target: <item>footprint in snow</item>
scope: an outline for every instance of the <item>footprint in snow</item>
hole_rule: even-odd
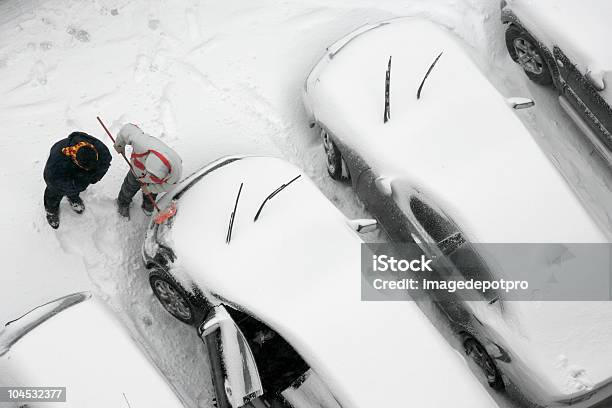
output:
[[[69,34],[79,41],[84,42],[89,42],[90,40],[90,36],[88,32],[82,29],[79,29],[72,26],[67,28],[67,33]]]
[[[150,327],[153,323],[153,322],[150,316],[144,316],[142,319],[142,321],[145,327]]]
[[[159,19],[150,19],[148,22],[148,27],[153,31],[157,30],[159,27],[160,23]]]
[[[46,85],[47,83],[47,68],[43,61],[39,60],[38,59],[32,68],[32,74],[33,80],[37,83],[41,85]]]
[[[176,129],[177,129],[175,117],[172,108],[170,101],[164,98],[160,102],[160,112],[161,120],[165,135],[169,135],[171,139],[175,139],[177,133]]]
[[[139,55],[136,61],[134,71],[134,80],[138,83],[142,81],[150,70],[151,62],[150,58],[144,55]]]
[[[197,18],[195,11],[191,9],[187,9],[185,13],[188,29],[189,35],[192,41],[196,42],[201,39],[201,32],[200,25]]]

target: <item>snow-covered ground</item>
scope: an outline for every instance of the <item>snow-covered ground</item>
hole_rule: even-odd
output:
[[[521,116],[542,148],[547,152],[607,232],[612,232],[612,210],[609,171],[558,106],[554,92],[531,84],[506,55],[497,0],[255,0],[200,1],[188,0],[32,0],[0,2],[0,151],[3,199],[1,227],[3,271],[0,275],[0,321],[6,321],[30,307],[73,291],[91,289],[106,299],[193,406],[210,407],[211,392],[205,351],[192,330],[171,318],[153,298],[138,255],[146,220],[136,206],[130,223],[118,218],[113,202],[127,167],[117,156],[107,176],[83,195],[88,210],[78,217],[63,202],[60,229],[54,232],[44,220],[42,172],[51,144],[75,130],[88,132],[110,144],[94,118],[99,114],[115,133],[125,122],[134,122],[151,134],[158,135],[182,155],[186,175],[221,155],[241,153],[268,154],[283,157],[303,168],[335,204],[349,217],[368,216],[350,188],[331,181],[324,170],[322,149],[313,131],[307,127],[299,95],[304,79],[327,45],[364,23],[405,15],[423,15],[452,29],[471,46],[478,65],[505,96],[533,96],[538,106]]]

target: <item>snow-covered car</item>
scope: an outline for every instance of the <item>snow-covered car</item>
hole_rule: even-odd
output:
[[[57,402],[44,403],[36,398],[53,398],[57,401],[65,401],[58,405],[69,407],[183,407],[173,388],[147,357],[118,320],[102,301],[86,292],[68,295],[37,307],[20,317],[7,323],[0,333],[0,387],[5,387],[1,399],[0,406],[14,407],[39,406],[55,406]],[[35,391],[30,387],[48,387],[49,391]]]
[[[143,247],[144,262],[150,270],[150,282],[154,293],[166,310],[181,321],[196,326],[208,349],[219,407],[261,406],[262,400],[292,407],[357,407],[400,406],[473,408],[495,406],[494,401],[470,370],[460,353],[450,347],[414,303],[361,302],[361,240],[356,231],[371,226],[374,220],[347,220],[299,169],[283,160],[267,157],[229,157],[210,164],[194,174],[161,199],[160,208],[176,205],[176,215],[163,224],[150,224]]]
[[[447,30],[423,19],[402,18],[362,27],[331,45],[306,79],[303,98],[311,126],[316,128],[322,138],[328,172],[335,179],[349,179],[358,196],[395,243],[417,243],[426,254],[444,256],[475,243],[601,243],[607,240],[557,170],[538,146],[512,109],[521,99],[506,99],[490,84],[471,59],[462,44]],[[458,300],[442,305],[463,338],[465,350],[476,362],[490,385],[499,389],[510,383],[518,386],[524,395],[543,406],[588,406],[610,396],[612,344],[608,335],[612,313],[610,303],[550,302],[540,306],[535,302],[505,302],[492,299],[471,302]],[[559,361],[562,355],[572,355],[570,366],[583,368],[590,380],[581,384],[581,370],[573,371]],[[489,279],[496,276],[494,271],[483,277]],[[596,340],[588,342],[585,336],[594,336]]]
[[[502,22],[507,24],[505,38],[508,51],[513,60],[519,64],[531,80],[542,85],[553,85],[560,94],[559,101],[562,107],[588,137],[599,152],[608,162],[612,164],[612,54],[610,50],[609,39],[612,33],[610,29],[610,18],[612,18],[612,2],[605,0],[597,0],[586,2],[578,2],[571,0],[503,0],[501,4],[502,10]]]

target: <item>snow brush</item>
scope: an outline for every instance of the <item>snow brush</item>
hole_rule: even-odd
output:
[[[144,195],[145,195],[152,204],[158,213],[154,218],[154,222],[157,224],[161,224],[173,217],[176,213],[176,206],[174,201],[165,209],[162,212],[157,205],[150,192],[146,191],[146,186],[138,178],[131,164],[127,158],[124,153],[120,153],[123,158],[128,165],[132,174],[138,182]],[[112,135],[99,116],[96,117],[98,121],[114,144],[115,143],[115,139]]]

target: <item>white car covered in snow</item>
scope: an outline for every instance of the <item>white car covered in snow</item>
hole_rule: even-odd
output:
[[[71,407],[160,407],[177,408],[183,405],[166,379],[145,355],[123,326],[101,301],[87,292],[72,294],[39,306],[7,324],[0,333],[0,384],[3,393],[0,397],[0,407],[54,406]],[[43,402],[39,398],[53,398],[56,402]],[[48,387],[48,390],[36,391],[31,387]]]
[[[471,408],[496,406],[491,397],[469,370],[463,357],[451,348],[414,303],[361,302],[361,241],[356,231],[372,225],[374,220],[347,220],[322,194],[307,176],[294,166],[280,159],[261,157],[229,157],[212,163],[188,178],[159,201],[160,208],[176,205],[177,215],[162,224],[151,223],[143,248],[144,261],[150,270],[150,280],[153,291],[167,311],[183,322],[196,326],[209,351],[217,402],[220,407],[262,406],[262,399],[275,406],[310,407],[398,407],[402,406]]]
[[[471,250],[470,243],[606,243],[606,239],[564,180],[511,109],[531,105],[528,101],[518,98],[505,99],[488,81],[470,58],[463,45],[446,29],[421,19],[402,18],[362,27],[330,46],[308,76],[304,89],[304,101],[311,125],[320,132],[326,155],[327,170],[334,179],[350,179],[356,193],[394,242],[417,243],[422,251],[431,256],[449,256],[460,250]],[[543,406],[610,406],[612,397],[612,342],[609,334],[612,320],[612,306],[608,303],[584,302],[505,302],[496,298],[470,302],[459,297],[445,310],[464,340],[465,350],[480,367],[488,383],[499,390],[509,383],[516,385],[531,400]],[[487,280],[498,277],[493,271],[479,278]]]
[[[542,85],[553,85],[560,94],[559,100],[562,107],[588,137],[599,152],[608,162],[612,163],[612,51],[610,46],[612,10],[612,2],[605,0],[578,1],[572,0],[503,0],[501,4],[502,10],[502,22],[506,24],[506,43],[509,54],[522,67],[529,78]]]

